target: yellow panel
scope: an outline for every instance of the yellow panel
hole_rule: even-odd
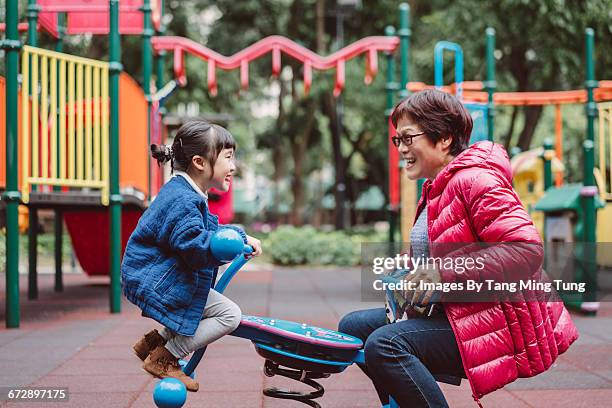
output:
[[[75,64],[69,61],[68,66],[68,142],[68,178],[73,179],[75,178]]]
[[[100,103],[101,99],[100,90],[100,68],[94,68],[93,79],[93,99],[94,131],[94,180],[101,180],[100,174],[101,172],[100,145]]]
[[[39,120],[38,87],[38,55],[33,54],[32,56],[31,89],[31,96],[32,100],[31,111],[31,124],[32,146],[32,170],[31,174],[34,178],[38,177],[39,171],[39,131],[38,124]]]
[[[30,54],[25,50],[22,55],[22,93],[21,97],[22,105],[22,164],[23,168],[22,195],[22,199],[24,203],[28,203],[29,199],[29,179],[30,173],[29,169],[30,153],[29,154],[31,140],[29,130],[29,64]]]
[[[108,146],[109,130],[108,63],[73,56],[24,45],[22,56],[22,77],[24,82],[22,88],[22,167],[24,175],[22,186],[23,201],[27,203],[29,198],[29,186],[33,184],[60,186],[100,188],[104,206],[109,202]]]
[[[92,179],[92,103],[92,67],[88,65],[85,69],[85,110],[86,114],[85,119],[85,171],[86,169],[85,177],[88,181]]]
[[[42,55],[41,60],[41,154],[42,160],[41,164],[42,168],[42,178],[48,178],[49,156],[49,148],[48,143],[49,139],[48,116],[48,58]]]
[[[77,98],[76,102],[77,106],[77,135],[76,139],[77,159],[77,172],[76,177],[81,180],[84,179],[84,151],[83,118],[83,64],[77,64]]]
[[[50,114],[51,122],[50,130],[51,148],[51,178],[58,178],[57,169],[57,156],[58,152],[57,145],[58,125],[57,120],[58,120],[57,111],[57,84],[58,80],[57,75],[57,59],[54,58],[50,60],[50,96],[51,110]]]

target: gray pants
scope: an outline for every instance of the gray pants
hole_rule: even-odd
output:
[[[160,335],[167,341],[166,348],[171,354],[180,359],[232,332],[237,328],[241,320],[241,311],[238,305],[223,295],[211,288],[208,296],[202,319],[194,335],[195,336],[185,336],[174,333],[165,327],[159,331]]]

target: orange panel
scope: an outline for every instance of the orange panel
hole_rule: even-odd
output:
[[[147,174],[148,147],[146,134],[147,126],[147,104],[143,91],[137,82],[126,73],[122,73],[120,77],[120,99],[119,103],[120,125],[120,187],[134,187],[146,194],[148,189]]]

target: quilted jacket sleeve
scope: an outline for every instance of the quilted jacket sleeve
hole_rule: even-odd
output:
[[[480,256],[485,267],[479,268],[470,268],[460,272],[456,270],[440,270],[443,282],[455,282],[469,280],[483,281],[489,279],[499,282],[536,278],[540,275],[543,258],[543,249],[539,235],[529,216],[509,183],[495,172],[484,171],[479,174],[462,194],[469,218],[468,222],[480,242],[476,244],[458,245],[451,256],[469,256],[475,259]]]

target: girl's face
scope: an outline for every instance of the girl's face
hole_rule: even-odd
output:
[[[398,120],[397,127],[397,135],[403,140],[398,149],[405,162],[404,168],[409,179],[414,180],[421,178],[433,179],[453,158],[448,153],[452,138],[441,139],[435,144],[425,135],[418,125],[408,117],[404,117]],[[411,144],[408,139],[412,139]]]
[[[234,149],[230,148],[226,148],[221,151],[215,163],[212,176],[210,179],[210,184],[209,188],[215,188],[218,190],[225,192],[229,190],[233,175],[236,169],[234,158]]]

